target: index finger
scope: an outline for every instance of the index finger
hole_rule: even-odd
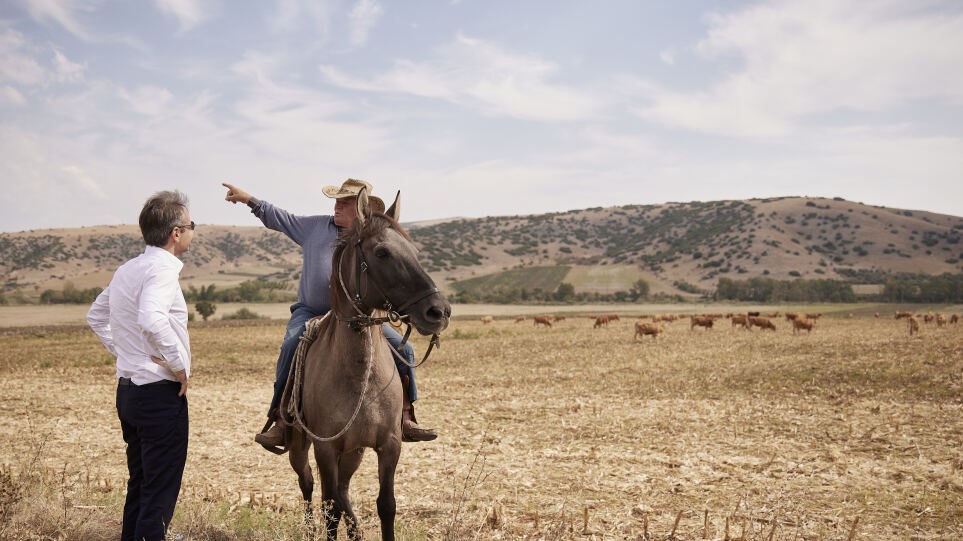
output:
[[[232,191],[235,191],[236,189],[234,185],[224,182],[222,182],[222,186],[226,187],[227,188]]]

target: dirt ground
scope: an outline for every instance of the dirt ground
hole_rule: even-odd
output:
[[[405,444],[397,476],[398,530],[406,539],[666,539],[824,539],[893,540],[963,539],[963,325],[924,325],[919,337],[909,337],[905,322],[886,317],[822,318],[812,333],[794,336],[784,320],[775,320],[776,332],[743,331],[720,319],[712,330],[690,330],[688,321],[671,322],[659,338],[633,339],[633,319],[623,319],[598,330],[582,315],[540,329],[506,316],[487,326],[475,320],[455,320],[443,337],[442,346],[419,371],[418,419],[441,432],[435,443]],[[90,332],[35,332],[0,335],[0,430],[0,461],[9,473],[33,463],[78,482],[119,491],[125,482],[124,448],[114,410],[113,360]],[[264,421],[282,324],[246,327],[195,326],[191,331],[194,370],[190,390],[191,439],[180,509],[225,503],[235,515],[248,508],[290,517],[299,507],[299,490],[286,458],[269,454],[252,442]],[[368,538],[377,537],[375,455],[369,452],[352,486],[352,498]],[[425,351],[425,340],[415,339],[416,353]]]

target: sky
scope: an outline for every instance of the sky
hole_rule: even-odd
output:
[[[0,231],[136,223],[141,206],[156,190],[179,189],[190,197],[192,217],[200,224],[259,225],[247,209],[224,202],[224,181],[296,214],[331,213],[333,206],[320,189],[351,177],[368,180],[385,200],[401,190],[401,221],[546,213],[598,207],[789,196],[838,197],[869,204],[963,216],[963,3],[958,0],[785,1],[671,0],[409,0],[4,0],[0,5]]]

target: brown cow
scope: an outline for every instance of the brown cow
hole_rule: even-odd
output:
[[[750,331],[752,326],[757,326],[764,330],[770,330],[775,331],[776,327],[769,319],[761,317],[749,317],[749,325]]]
[[[600,328],[603,326],[607,326],[609,320],[608,316],[598,316],[595,320],[593,327],[594,328]]]
[[[523,316],[517,316],[514,321],[514,323],[518,324],[517,323],[525,321],[525,317]]]
[[[954,313],[950,317],[949,322],[952,324],[957,324],[959,320],[959,315]]]
[[[910,336],[912,336],[919,333],[919,322],[916,317],[912,315],[908,317],[909,331]]]
[[[649,323],[641,321],[637,321],[635,324],[635,331],[634,340],[637,340],[640,336],[651,335],[655,340],[656,336],[664,331],[658,323]]]
[[[912,316],[912,313],[907,311],[896,311],[895,314],[895,319],[897,319],[908,318]]]
[[[816,321],[814,320],[802,317],[798,317],[793,320],[793,334],[795,335],[799,331],[803,329],[807,330],[807,334],[812,330],[816,323]]]
[[[481,316],[480,320],[482,324],[487,325],[493,323],[494,319],[493,316],[487,315],[482,317]]]
[[[714,320],[711,316],[690,316],[690,330],[694,329],[695,326],[700,326],[706,328],[707,330],[711,330],[713,326]]]
[[[943,313],[940,313],[936,314],[936,321],[937,327],[942,327],[947,324],[947,319]]]
[[[787,321],[792,321],[801,315],[798,313],[792,312],[788,312],[784,315]]]
[[[731,324],[734,328],[737,324],[738,325],[746,329],[750,328],[749,327],[748,320],[747,316],[741,315],[733,315],[731,319]]]
[[[552,323],[550,318],[545,316],[536,316],[532,319],[534,319],[534,326],[537,327],[540,325],[544,325],[548,327],[552,327]]]

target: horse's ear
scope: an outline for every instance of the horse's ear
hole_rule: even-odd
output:
[[[367,221],[371,219],[371,210],[366,187],[362,187],[356,200],[356,216],[360,226],[364,226]]]
[[[394,201],[388,209],[385,214],[393,219],[394,221],[399,222],[400,218],[400,191],[398,191]]]

